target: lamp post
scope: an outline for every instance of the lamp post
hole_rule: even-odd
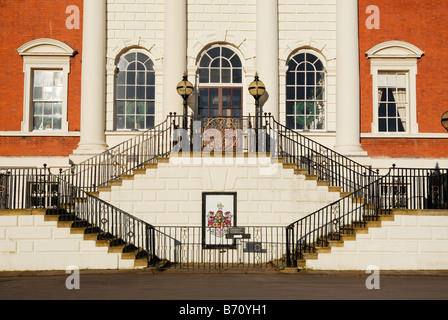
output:
[[[441,122],[442,126],[448,131],[448,111],[446,112],[442,115]]]
[[[183,128],[186,129],[187,127],[188,104],[187,101],[189,97],[193,92],[194,88],[191,82],[188,81],[188,77],[186,73],[184,73],[182,81],[178,83],[177,87],[177,91],[179,95],[183,98],[184,102],[183,103]]]
[[[254,97],[255,101],[256,111],[255,127],[256,131],[256,146],[257,152],[259,149],[258,143],[259,135],[259,130],[262,126],[261,122],[262,118],[262,108],[259,101],[266,91],[264,83],[259,80],[258,72],[255,75],[254,81],[250,84],[248,89],[249,89],[250,94]]]
[[[266,91],[264,83],[261,81],[259,79],[258,73],[256,73],[254,80],[249,86],[249,90],[250,94],[254,97],[255,101],[256,111],[256,126],[257,132],[261,125],[261,121],[262,109],[259,102],[260,98],[264,95],[265,91]]]

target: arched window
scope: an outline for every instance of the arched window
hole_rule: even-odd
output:
[[[118,62],[118,72],[116,76],[115,107],[115,125],[117,130],[150,129],[154,127],[155,103],[155,78],[154,65],[149,56],[140,51],[132,51],[123,55]]]
[[[286,76],[286,124],[288,128],[302,130],[325,130],[326,101],[325,100],[325,71],[324,66],[320,59],[314,54],[307,52],[302,52],[292,57],[288,64],[288,70]]]
[[[199,60],[199,115],[204,116],[242,116],[242,98],[243,94],[242,81],[242,64],[240,59],[234,51],[224,46],[215,46],[206,51]]]

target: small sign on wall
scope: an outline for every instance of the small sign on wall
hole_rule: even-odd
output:
[[[203,227],[202,242],[203,248],[206,249],[234,248],[236,245],[234,239],[228,239],[226,238],[229,228],[236,226],[237,206],[237,194],[234,192],[204,192],[202,198],[202,223]]]

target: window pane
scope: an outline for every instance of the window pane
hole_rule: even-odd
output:
[[[222,72],[222,81],[220,82],[225,83],[230,83],[231,81],[231,70],[229,69],[223,69]]]
[[[126,114],[130,115],[131,114],[135,114],[135,102],[127,102],[126,110]]]
[[[145,114],[146,114],[146,104],[143,102],[137,102],[137,108],[136,113],[140,115]]]
[[[126,99],[135,99],[135,95],[136,87],[134,86],[127,86],[126,93]]]
[[[63,83],[63,76],[61,71],[58,71],[54,72],[54,85],[57,86],[61,86],[63,85],[62,81]]]
[[[211,59],[206,55],[204,55],[201,60],[200,65],[200,67],[209,67],[209,65],[211,61]]]
[[[386,119],[382,118],[380,118],[379,121],[379,131],[382,132],[386,132],[387,130]]]
[[[135,84],[140,85],[145,85],[146,83],[145,84],[146,78],[146,73],[144,72],[137,72],[137,83]]]
[[[42,87],[34,87],[33,99],[36,100],[42,100],[43,96],[43,92]]]
[[[136,129],[145,129],[145,116],[137,116],[136,119]]]
[[[117,101],[117,114],[124,114],[125,112],[125,102],[123,101]]]
[[[138,86],[137,89],[136,99],[143,100],[145,99],[146,89],[146,87],[144,86]]]
[[[36,130],[42,130],[43,128],[43,118],[41,117],[34,117],[33,129]]]
[[[155,87],[153,86],[150,86],[146,87],[146,99],[149,100],[154,100],[155,98]]]
[[[42,99],[46,101],[51,101],[53,98],[53,87],[44,87],[43,90],[43,95]]]
[[[135,80],[136,74],[135,72],[128,72],[127,74],[127,78],[126,83],[129,85],[133,85],[135,84]]]
[[[125,86],[117,86],[116,98],[119,99],[125,99]]]
[[[242,66],[241,61],[237,55],[235,53],[235,56],[229,61],[231,61],[232,67],[237,68],[241,68]]]
[[[39,70],[35,70],[34,73],[34,86],[42,86],[43,84],[43,72]]]
[[[43,129],[45,130],[52,129],[52,118],[50,117],[44,117],[43,120]]]
[[[306,74],[304,72],[300,72],[296,74],[297,76],[297,81],[296,85],[305,85],[305,76]]]
[[[62,104],[60,103],[56,103],[54,106],[54,115],[56,115],[61,116],[62,114]]]
[[[234,108],[238,108],[240,109],[242,105],[242,94],[241,90],[234,89],[232,92],[232,107]]]
[[[295,126],[294,117],[287,116],[286,119],[286,126],[291,129],[296,129]]]
[[[125,84],[126,80],[126,73],[122,71],[120,71],[119,73],[118,71],[117,78],[117,84]]]
[[[126,119],[126,129],[131,129],[129,130],[135,129],[135,116],[127,116]]]
[[[46,86],[53,86],[53,72],[51,71],[43,71],[43,85]]]
[[[117,116],[117,129],[125,129],[125,120],[124,122],[125,117],[123,116]]]
[[[234,69],[233,72],[233,83],[242,83],[242,70],[240,69]]]
[[[155,118],[153,116],[150,116],[146,117],[146,129],[150,129],[154,128],[154,126]]]
[[[62,99],[62,87],[55,87],[53,90],[53,100],[56,101],[61,101]]]
[[[147,72],[147,80],[146,84],[149,85],[155,85],[155,73],[153,72]]]
[[[147,102],[146,105],[146,114],[151,114],[151,115],[155,113],[155,106],[154,102]]]
[[[137,61],[142,62],[140,63],[144,63],[148,60],[148,56],[147,56],[142,53],[137,53]]]
[[[220,78],[220,74],[219,69],[212,69],[210,70],[211,74],[211,83],[219,83],[221,79]]]
[[[52,104],[46,103],[44,105],[44,115],[52,115],[53,113],[53,108]]]
[[[53,120],[53,129],[56,130],[61,130],[62,126],[62,121],[61,117],[54,117]]]
[[[202,83],[209,83],[209,69],[200,69],[199,72],[199,81]]]
[[[286,99],[290,100],[294,100],[295,98],[295,87],[287,87],[286,90]]]
[[[43,113],[43,103],[35,103],[34,106],[34,115],[42,115]]]

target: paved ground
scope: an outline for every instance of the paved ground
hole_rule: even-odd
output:
[[[299,300],[448,300],[448,272],[380,272],[380,288],[369,290],[365,287],[369,274],[361,272],[322,272],[302,271],[298,273],[259,273],[211,272],[202,273],[192,272],[152,272],[143,270],[122,272],[114,271],[80,271],[80,289],[67,290],[66,281],[69,275],[64,272],[24,273],[0,273],[0,299],[4,302],[11,300],[144,300],[159,300],[152,305],[167,306],[167,301],[178,300],[177,302],[170,302],[168,311],[177,314],[183,311],[182,306],[203,305],[208,301],[214,301],[214,304],[247,303],[258,304],[262,301],[270,301],[275,304],[271,308],[283,309],[294,306]]]

